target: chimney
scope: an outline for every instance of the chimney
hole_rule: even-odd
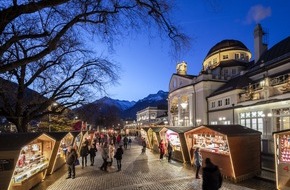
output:
[[[263,43],[263,37],[266,33],[263,30],[260,24],[257,24],[254,30],[254,53],[255,63],[259,60],[260,56],[267,50],[267,44],[265,43]]]

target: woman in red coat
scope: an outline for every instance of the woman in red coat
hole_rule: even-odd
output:
[[[165,144],[163,140],[164,139],[162,139],[159,144],[160,158],[160,160],[162,160],[165,153]]]

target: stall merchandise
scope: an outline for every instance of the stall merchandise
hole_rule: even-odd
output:
[[[177,160],[184,163],[190,163],[190,160],[186,142],[184,134],[185,132],[190,130],[194,128],[192,127],[166,127],[160,131],[161,138],[164,139],[165,139],[166,144],[166,148],[169,142],[171,143],[173,150],[172,158],[173,160]]]
[[[8,148],[6,150],[1,147],[1,153],[0,160],[11,160],[11,165],[10,170],[6,171],[0,173],[1,181],[0,187],[7,187],[3,189],[15,190],[18,189],[25,190],[31,188],[42,181],[45,177],[46,173],[51,157],[52,149],[54,148],[55,142],[54,140],[45,134],[33,133],[28,133],[22,134],[4,134],[0,136],[0,144],[3,146],[9,144]]]
[[[214,164],[219,165],[222,175],[230,179],[235,182],[244,180],[254,176],[261,172],[261,146],[260,142],[261,136],[261,132],[239,125],[202,125],[191,130],[185,133],[189,155],[191,160],[192,165],[194,162],[194,152],[197,147],[199,147],[203,158],[203,163],[206,157],[211,158]]]
[[[275,154],[275,160],[276,180],[276,185],[277,189],[282,190],[290,190],[290,131],[289,129],[287,130],[279,131],[273,133],[274,137],[274,142],[275,148],[274,146]]]
[[[53,150],[52,157],[49,163],[49,165],[47,173],[50,174],[51,174],[65,164],[66,160],[66,153],[68,149],[68,147],[72,145],[73,140],[73,136],[71,133],[65,132],[51,132],[47,134],[56,141],[55,147]]]

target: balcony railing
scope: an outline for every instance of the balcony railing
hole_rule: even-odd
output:
[[[286,75],[281,75],[277,77],[270,79],[270,86],[274,86],[288,82],[289,78],[289,74],[284,74]]]

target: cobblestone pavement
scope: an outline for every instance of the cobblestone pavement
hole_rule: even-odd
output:
[[[136,143],[138,141],[134,141],[130,149],[124,151],[122,163],[122,172],[117,172],[115,159],[113,163],[113,166],[108,169],[108,172],[101,171],[99,168],[102,164],[100,152],[97,152],[96,162],[94,166],[88,166],[83,169],[79,166],[76,167],[76,179],[65,179],[67,175],[65,174],[66,167],[64,167],[49,177],[40,185],[34,188],[34,190],[42,189],[55,190],[104,190],[108,189],[113,190],[179,190],[201,190],[202,179],[194,179],[194,170],[191,166],[182,164],[183,163],[172,161],[174,162],[168,163],[166,159],[161,161],[158,159],[159,155],[152,153],[148,148],[145,154],[141,154],[141,146]],[[272,190],[276,189],[274,183],[253,178],[239,183],[235,183],[225,180],[224,179],[222,190],[248,190],[253,189],[268,190]]]

